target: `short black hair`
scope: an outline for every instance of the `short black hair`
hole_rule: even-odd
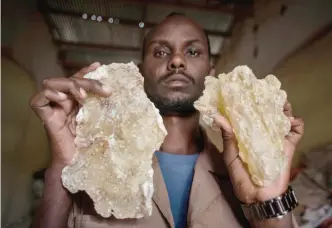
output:
[[[143,40],[142,49],[142,60],[144,59],[145,53],[146,43],[148,38],[152,33],[154,28],[153,28],[149,30],[149,31],[146,35]],[[210,41],[208,35],[208,34],[205,29],[204,32],[204,33],[206,37],[208,49],[209,59],[211,56],[211,46]],[[169,14],[165,17],[165,19],[173,16],[181,16],[189,18],[185,14],[177,12],[173,12]]]

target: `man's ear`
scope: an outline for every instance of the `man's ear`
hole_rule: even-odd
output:
[[[214,66],[211,66],[209,74],[209,76],[211,76],[215,77],[215,73],[216,74]]]

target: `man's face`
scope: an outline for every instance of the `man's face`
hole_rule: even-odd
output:
[[[146,41],[145,46],[145,54],[141,70],[145,80],[145,91],[150,99],[160,111],[162,115],[181,115],[190,114],[194,112],[193,102],[197,100],[202,93],[204,86],[204,82],[205,76],[209,75],[210,69],[208,45],[204,32],[200,27],[190,20],[182,16],[173,16],[168,18],[155,28]]]

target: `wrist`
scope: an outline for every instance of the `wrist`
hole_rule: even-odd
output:
[[[286,187],[278,188],[272,187],[268,187],[268,189],[262,189],[262,191],[259,190],[255,192],[249,191],[245,192],[241,195],[237,195],[237,197],[241,203],[246,204],[250,204],[263,203],[272,199],[279,197],[285,193],[288,189],[288,185],[284,186]]]
[[[262,193],[257,194],[255,198],[253,199],[252,203],[262,203],[266,201],[268,201],[281,196],[287,192],[289,188],[288,184],[283,187],[279,187],[270,189],[269,191],[265,191]]]

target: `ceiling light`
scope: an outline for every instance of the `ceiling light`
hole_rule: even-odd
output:
[[[89,18],[88,17],[88,16],[85,12],[83,15],[82,13],[82,18],[85,19]]]
[[[114,21],[112,17],[111,16],[108,20],[109,23],[113,23]]]
[[[140,28],[144,28],[144,22],[140,22],[139,25]]]
[[[98,22],[101,22],[102,21],[102,17],[100,16],[98,16],[97,19]]]
[[[92,15],[91,18],[91,20],[96,20],[96,15]]]

